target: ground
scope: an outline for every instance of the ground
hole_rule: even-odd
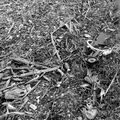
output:
[[[1,0],[0,3],[0,120],[119,120],[120,118],[120,1],[118,0],[44,0]]]

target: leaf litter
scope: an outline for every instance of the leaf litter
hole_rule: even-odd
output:
[[[104,115],[104,120],[113,119],[116,117],[114,113],[117,104],[119,109],[120,101],[119,72],[119,63],[120,59],[119,54],[120,50],[119,33],[120,26],[119,25],[120,9],[119,0],[97,0],[99,1],[91,0],[60,0],[62,1],[54,0],[45,0],[41,1],[39,0],[29,1],[31,0],[22,1],[18,0],[17,2],[9,1],[4,1],[0,2],[0,55],[0,119],[8,118],[10,120],[15,120],[17,115],[20,120],[32,119],[35,120],[74,120],[78,119],[83,120],[89,119],[102,120]],[[117,115],[116,119],[120,119],[120,115]],[[109,112],[114,114],[108,116]]]

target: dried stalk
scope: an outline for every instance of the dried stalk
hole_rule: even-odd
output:
[[[38,67],[48,68],[48,67],[43,65],[37,64],[33,62],[29,61],[26,59],[19,57],[15,57],[17,58],[13,57],[9,58],[12,60],[13,60],[24,63],[25,64],[30,65],[30,64],[35,66]]]
[[[37,70],[37,69],[33,71],[27,72],[29,73],[24,73],[20,75],[12,76],[16,78],[17,77],[24,77],[32,75],[39,75],[39,74],[53,71],[59,69],[59,66],[56,66],[58,67],[44,69],[42,70]]]
[[[38,81],[34,87],[29,91],[28,91],[24,97],[21,98],[23,99],[29,94],[38,86],[41,81]]]
[[[4,114],[0,116],[0,118],[1,120],[5,117],[9,115],[24,115],[29,116],[33,114],[29,112],[22,112],[16,111],[14,112],[7,112]]]
[[[56,54],[59,60],[60,62],[61,60],[61,56],[60,58],[59,52],[56,47],[54,39],[53,34],[51,34],[51,40]]]
[[[106,91],[105,92],[104,97],[106,95],[114,82],[116,77],[118,73],[118,70],[115,75],[114,76],[114,77],[111,82]]]
[[[28,84],[34,81],[37,81],[39,77],[39,75],[36,76],[36,77],[28,81],[26,84]]]

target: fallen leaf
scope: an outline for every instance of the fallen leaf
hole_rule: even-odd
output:
[[[25,95],[26,93],[26,89],[21,89],[17,87],[13,87],[13,88],[3,92],[5,92],[5,99],[16,99]]]
[[[98,37],[97,39],[98,40],[94,42],[94,45],[104,44],[105,41],[109,36],[102,32],[101,32]]]
[[[112,49],[108,49],[103,51],[103,55],[107,55],[112,53]]]
[[[10,110],[14,110],[17,109],[8,102],[4,102],[3,105],[8,106],[6,107]]]
[[[98,75],[93,75],[91,78],[91,79],[93,82],[97,82],[98,80]]]
[[[32,88],[31,87],[29,83],[27,86],[26,84],[26,87],[27,91],[31,91]]]
[[[87,118],[91,120],[94,119],[97,114],[97,109],[94,109],[86,110],[84,107],[83,112]]]
[[[117,44],[113,47],[113,51],[117,53],[120,51],[120,44]]]

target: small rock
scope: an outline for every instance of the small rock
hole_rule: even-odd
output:
[[[92,37],[88,34],[84,34],[85,37],[90,38]]]
[[[78,120],[82,120],[82,117],[80,116],[79,115]]]

